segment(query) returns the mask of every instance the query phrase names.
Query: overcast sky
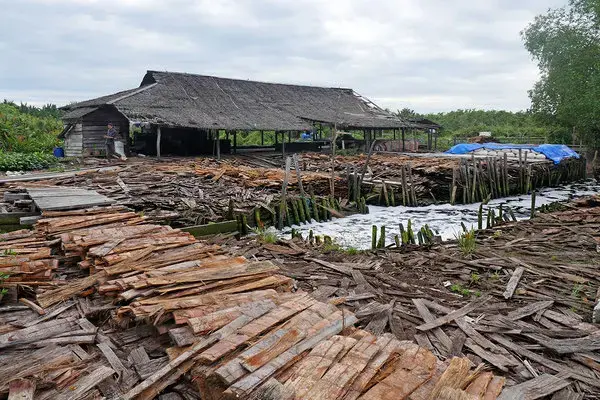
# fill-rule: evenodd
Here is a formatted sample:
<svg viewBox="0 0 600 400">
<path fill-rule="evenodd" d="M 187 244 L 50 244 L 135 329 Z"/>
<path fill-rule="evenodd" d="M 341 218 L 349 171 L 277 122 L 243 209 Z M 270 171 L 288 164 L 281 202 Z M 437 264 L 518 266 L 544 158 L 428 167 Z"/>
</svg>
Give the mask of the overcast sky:
<svg viewBox="0 0 600 400">
<path fill-rule="evenodd" d="M 147 68 L 276 82 L 352 88 L 383 106 L 393 110 L 408 107 L 420 112 L 448 111 L 459 108 L 507 109 L 516 110 L 529 108 L 527 92 L 537 78 L 537 69 L 524 48 L 519 33 L 534 17 L 548 8 L 565 4 L 565 0 L 19 0 L 1 0 L 0 5 L 0 98 L 39 104 L 50 102 L 62 105 L 138 86 Z"/>
</svg>

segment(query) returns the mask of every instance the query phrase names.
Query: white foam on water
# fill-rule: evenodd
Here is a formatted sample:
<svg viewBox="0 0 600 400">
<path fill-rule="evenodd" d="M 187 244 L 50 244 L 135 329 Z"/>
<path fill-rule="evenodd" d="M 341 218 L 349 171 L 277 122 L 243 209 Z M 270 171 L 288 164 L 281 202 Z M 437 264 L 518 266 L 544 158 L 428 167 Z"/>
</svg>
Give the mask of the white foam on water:
<svg viewBox="0 0 600 400">
<path fill-rule="evenodd" d="M 392 243 L 395 234 L 399 234 L 399 224 L 403 223 L 405 227 L 410 218 L 415 232 L 426 224 L 444 240 L 454 239 L 461 230 L 461 221 L 468 227 L 477 227 L 477 215 L 480 203 L 465 205 L 455 205 L 445 204 L 420 207 L 391 207 L 369 206 L 370 213 L 365 215 L 359 214 L 320 223 L 315 222 L 292 227 L 306 237 L 311 229 L 315 235 L 327 235 L 331 237 L 341 246 L 346 248 L 367 249 L 371 247 L 372 226 L 386 226 L 386 244 Z M 595 181 L 586 181 L 585 183 L 571 184 L 556 188 L 541 189 L 536 195 L 536 207 L 550 203 L 598 193 L 600 189 L 600 183 Z M 492 200 L 484 209 L 484 227 L 486 223 L 487 207 L 493 207 L 498 214 L 498 205 L 503 204 L 512 208 L 517 219 L 526 219 L 530 217 L 531 195 L 524 195 Z M 292 228 L 287 228 L 279 233 L 281 237 L 289 237 Z"/>
</svg>

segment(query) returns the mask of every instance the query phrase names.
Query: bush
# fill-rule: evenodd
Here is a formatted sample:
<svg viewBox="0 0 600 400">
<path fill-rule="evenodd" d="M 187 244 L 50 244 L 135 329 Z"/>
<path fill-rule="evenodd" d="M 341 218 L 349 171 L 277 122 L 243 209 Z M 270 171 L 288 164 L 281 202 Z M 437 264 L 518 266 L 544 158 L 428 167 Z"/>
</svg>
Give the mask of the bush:
<svg viewBox="0 0 600 400">
<path fill-rule="evenodd" d="M 57 137 L 63 127 L 61 122 L 57 117 L 51 116 L 39 116 L 22 112 L 16 105 L 6 102 L 0 104 L 0 150 L 11 152 L 24 153 L 50 151 L 61 142 Z"/>
<path fill-rule="evenodd" d="M 57 162 L 57 160 L 53 155 L 39 152 L 31 153 L 0 152 L 0 171 L 24 171 L 44 169 L 49 167 Z"/>
</svg>

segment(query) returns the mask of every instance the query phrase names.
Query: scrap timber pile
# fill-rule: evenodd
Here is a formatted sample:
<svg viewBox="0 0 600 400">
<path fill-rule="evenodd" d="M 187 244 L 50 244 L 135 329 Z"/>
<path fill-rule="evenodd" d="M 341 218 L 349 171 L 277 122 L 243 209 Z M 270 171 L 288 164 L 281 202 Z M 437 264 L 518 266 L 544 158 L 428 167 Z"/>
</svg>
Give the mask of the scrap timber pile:
<svg viewBox="0 0 600 400">
<path fill-rule="evenodd" d="M 159 163 L 147 160 L 116 168 L 110 171 L 91 171 L 70 176 L 37 181 L 33 183 L 19 183 L 18 187 L 53 186 L 73 186 L 90 189 L 116 200 L 118 204 L 142 211 L 153 221 L 174 221 L 177 226 L 189 226 L 225 220 L 232 200 L 235 207 L 235 212 L 250 215 L 256 207 L 267 207 L 281 195 L 281 189 L 285 174 L 281 168 L 268 168 L 245 165 L 233 158 L 228 161 L 219 162 L 213 159 L 204 158 L 192 160 L 171 160 L 167 163 Z M 307 188 L 311 185 L 316 194 L 328 193 L 330 177 L 319 173 L 311 173 L 302 175 L 302 180 Z M 297 178 L 294 172 L 289 178 L 288 191 L 297 192 Z"/>
<path fill-rule="evenodd" d="M 511 223 L 478 233 L 478 243 L 473 254 L 465 255 L 457 243 L 435 245 L 428 249 L 406 247 L 401 251 L 383 250 L 353 255 L 337 252 L 326 254 L 299 239 L 275 244 L 258 244 L 250 241 L 244 244 L 227 243 L 234 253 L 262 260 L 275 260 L 286 274 L 296 280 L 300 288 L 312 293 L 314 298 L 347 305 L 359 320 L 359 326 L 374 334 L 393 333 L 398 339 L 415 341 L 442 359 L 464 354 L 476 363 L 482 361 L 507 378 L 506 398 L 539 398 L 554 394 L 556 399 L 600 398 L 600 326 L 591 322 L 600 319 L 600 306 L 593 310 L 599 299 L 600 287 L 600 198 L 596 197 L 565 205 L 562 211 L 538 215 L 534 220 Z"/>
<path fill-rule="evenodd" d="M 60 261 L 56 274 L 71 278 L 55 280 L 52 285 L 32 285 L 27 279 L 19 282 L 18 291 L 11 287 L 10 297 L 19 297 L 20 304 L 0 304 L 0 397 L 71 400 L 104 398 L 113 399 L 333 399 L 496 399 L 503 389 L 505 382 L 463 356 L 438 360 L 432 352 L 414 343 L 400 340 L 392 334 L 378 334 L 354 328 L 358 315 L 293 288 L 292 281 L 271 261 L 232 256 L 218 245 L 197 241 L 187 233 L 165 226 L 147 224 L 146 219 L 120 206 L 46 214 L 35 227 L 33 237 L 46 239 L 54 258 Z M 19 243 L 15 234 L 5 234 L 0 240 L 14 244 Z M 17 260 L 19 255 L 9 253 L 2 260 Z"/>
</svg>

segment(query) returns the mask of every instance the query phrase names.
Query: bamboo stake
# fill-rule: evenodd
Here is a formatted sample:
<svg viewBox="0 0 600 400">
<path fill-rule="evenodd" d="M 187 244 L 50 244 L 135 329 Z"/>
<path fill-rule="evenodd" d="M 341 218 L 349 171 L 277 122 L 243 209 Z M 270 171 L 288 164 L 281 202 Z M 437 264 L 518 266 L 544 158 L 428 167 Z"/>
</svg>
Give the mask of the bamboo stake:
<svg viewBox="0 0 600 400">
<path fill-rule="evenodd" d="M 377 248 L 377 236 L 378 230 L 376 225 L 373 225 L 372 228 L 372 248 L 373 250 Z"/>
<path fill-rule="evenodd" d="M 412 204 L 413 206 L 417 206 L 417 200 L 415 192 L 413 175 L 412 174 L 412 169 L 410 163 L 408 165 L 408 170 L 410 182 L 410 187 L 412 200 Z"/>
<path fill-rule="evenodd" d="M 475 162 L 474 155 L 472 155 L 473 173 L 473 178 L 471 191 L 471 195 L 470 202 L 472 203 L 476 201 L 475 197 L 476 193 L 477 185 L 477 174 L 478 176 L 477 170 L 477 166 Z"/>
<path fill-rule="evenodd" d="M 317 201 L 316 197 L 314 193 L 314 189 L 310 185 L 309 188 L 311 198 L 311 202 L 312 214 L 316 222 L 321 222 L 320 215 L 318 208 Z"/>
<path fill-rule="evenodd" d="M 450 190 L 450 204 L 453 205 L 455 204 L 456 194 L 456 185 L 457 173 L 457 169 L 455 168 L 453 168 L 452 184 Z"/>
<path fill-rule="evenodd" d="M 287 210 L 286 203 L 286 198 L 287 186 L 288 184 L 291 165 L 292 160 L 291 157 L 286 157 L 285 172 L 282 188 L 282 192 L 280 204 L 280 213 L 279 224 L 278 228 L 279 230 L 283 229 L 283 223 L 285 219 Z"/>
<path fill-rule="evenodd" d="M 380 229 L 380 236 L 378 244 L 378 248 L 385 248 L 386 230 L 385 225 L 382 225 Z"/>
<path fill-rule="evenodd" d="M 509 178 L 508 169 L 507 155 L 508 154 L 504 153 L 503 162 L 504 177 L 505 181 L 504 184 L 505 192 L 505 196 L 509 196 L 510 194 Z"/>
<path fill-rule="evenodd" d="M 401 169 L 402 189 L 402 204 L 403 206 L 407 206 L 407 185 L 406 172 L 405 165 L 403 164 Z"/>
<path fill-rule="evenodd" d="M 385 203 L 386 207 L 390 207 L 389 195 L 387 190 L 387 186 L 384 180 L 382 182 L 382 191 L 385 201 Z"/>
</svg>

